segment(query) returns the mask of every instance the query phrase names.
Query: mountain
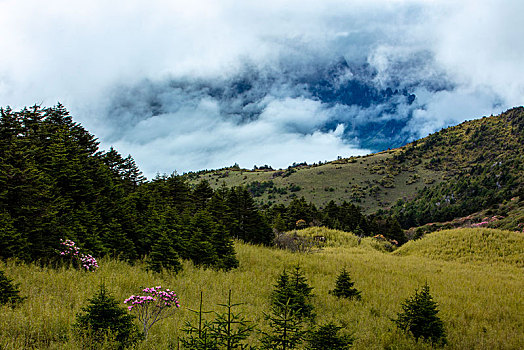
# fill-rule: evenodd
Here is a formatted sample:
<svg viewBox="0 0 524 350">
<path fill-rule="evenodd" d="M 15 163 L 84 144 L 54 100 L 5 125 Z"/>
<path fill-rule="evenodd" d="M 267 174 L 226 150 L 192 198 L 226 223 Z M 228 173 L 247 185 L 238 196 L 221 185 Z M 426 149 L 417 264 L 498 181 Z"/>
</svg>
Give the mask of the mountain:
<svg viewBox="0 0 524 350">
<path fill-rule="evenodd" d="M 421 225 L 435 221 L 447 221 L 498 205 L 517 196 L 524 199 L 524 107 L 517 107 L 498 115 L 464 122 L 459 125 L 447 128 L 399 148 L 359 157 L 342 158 L 323 164 L 294 164 L 286 169 L 275 170 L 265 166 L 249 170 L 235 166 L 218 170 L 189 173 L 185 175 L 191 182 L 207 181 L 214 187 L 240 185 L 246 185 L 260 205 L 267 206 L 277 203 L 289 203 L 293 198 L 302 197 L 319 207 L 323 207 L 331 200 L 337 202 L 350 201 L 362 207 L 365 212 L 389 211 L 396 216 L 404 228 Z"/>
</svg>

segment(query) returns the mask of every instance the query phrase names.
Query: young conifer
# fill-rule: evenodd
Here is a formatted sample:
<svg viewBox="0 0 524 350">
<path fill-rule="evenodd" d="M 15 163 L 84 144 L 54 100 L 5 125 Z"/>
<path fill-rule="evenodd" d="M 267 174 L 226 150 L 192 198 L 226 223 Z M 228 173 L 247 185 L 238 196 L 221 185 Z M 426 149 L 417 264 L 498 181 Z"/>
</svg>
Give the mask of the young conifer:
<svg viewBox="0 0 524 350">
<path fill-rule="evenodd" d="M 446 344 L 446 335 L 443 323 L 437 315 L 437 304 L 433 299 L 429 292 L 429 287 L 427 281 L 420 291 L 416 290 L 414 295 L 405 300 L 402 304 L 402 312 L 398 313 L 398 318 L 394 320 L 397 326 L 401 329 L 409 332 L 414 336 L 417 341 L 421 338 L 434 344 L 441 345 Z"/>
<path fill-rule="evenodd" d="M 354 283 L 351 279 L 348 271 L 344 268 L 338 276 L 336 282 L 334 290 L 330 291 L 330 293 L 337 297 L 342 298 L 361 300 L 361 292 L 354 288 Z"/>
<path fill-rule="evenodd" d="M 305 277 L 299 266 L 296 266 L 291 274 L 289 274 L 284 270 L 282 274 L 278 277 L 277 283 L 274 290 L 271 295 L 272 305 L 278 309 L 283 310 L 286 305 L 297 317 L 302 319 L 305 318 L 314 319 L 315 315 L 313 311 L 314 308 L 310 300 L 313 296 L 312 291 L 313 288 L 309 286 Z"/>
<path fill-rule="evenodd" d="M 110 294 L 106 289 L 103 283 L 94 298 L 88 299 L 89 303 L 86 307 L 82 308 L 83 313 L 77 314 L 76 321 L 73 325 L 73 329 L 76 337 L 82 341 L 84 347 L 95 349 L 101 348 L 107 340 L 113 341 L 118 349 L 122 349 L 137 343 L 142 337 L 137 327 L 133 322 L 134 316 L 128 314 Z"/>
<path fill-rule="evenodd" d="M 338 326 L 331 322 L 324 325 L 318 327 L 317 329 L 310 332 L 307 338 L 308 344 L 306 347 L 307 350 L 346 350 L 350 348 L 353 342 L 353 338 L 349 335 L 339 335 L 338 333 L 343 327 Z"/>
<path fill-rule="evenodd" d="M 272 333 L 261 332 L 262 336 L 261 340 L 262 344 L 262 349 L 269 350 L 288 350 L 297 348 L 303 341 L 306 335 L 306 331 L 304 329 L 304 322 L 302 318 L 297 315 L 291 307 L 288 299 L 287 303 L 283 305 L 272 305 L 271 310 L 271 314 L 265 316 L 265 318 L 268 322 Z"/>
<path fill-rule="evenodd" d="M 13 280 L 5 275 L 5 273 L 0 269 L 0 305 L 4 305 L 6 304 L 13 307 L 21 302 L 26 298 L 20 297 L 18 287 L 16 284 L 13 284 Z"/>
</svg>

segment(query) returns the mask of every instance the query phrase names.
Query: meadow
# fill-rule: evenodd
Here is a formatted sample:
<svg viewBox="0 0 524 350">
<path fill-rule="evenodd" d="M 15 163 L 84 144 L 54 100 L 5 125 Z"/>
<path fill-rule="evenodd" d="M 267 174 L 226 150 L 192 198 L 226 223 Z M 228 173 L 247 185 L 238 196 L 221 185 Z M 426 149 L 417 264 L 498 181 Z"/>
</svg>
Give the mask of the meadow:
<svg viewBox="0 0 524 350">
<path fill-rule="evenodd" d="M 93 273 L 67 268 L 54 269 L 33 264 L 19 264 L 11 260 L 0 263 L 0 268 L 18 284 L 22 295 L 28 298 L 14 310 L 4 306 L 0 308 L 0 349 L 78 349 L 82 347 L 72 336 L 71 327 L 76 315 L 103 283 L 116 299 L 121 301 L 144 288 L 161 285 L 177 292 L 182 307 L 173 316 L 152 327 L 148 339 L 139 345 L 138 349 L 177 349 L 178 338 L 185 336 L 181 330 L 187 321 L 196 322 L 196 315 L 188 310 L 198 308 L 200 292 L 204 294 L 204 310 L 224 311 L 217 304 L 225 303 L 231 288 L 233 302 L 244 303 L 236 309 L 260 328 L 265 328 L 264 312 L 268 312 L 270 295 L 279 273 L 299 265 L 313 288 L 316 323 L 321 324 L 332 321 L 345 327 L 343 331 L 354 336 L 353 349 L 430 349 L 430 345 L 414 340 L 397 330 L 392 321 L 400 310 L 400 304 L 427 281 L 433 299 L 439 303 L 439 315 L 445 325 L 448 341 L 444 349 L 524 349 L 524 278 L 522 261 L 524 254 L 524 235 L 513 232 L 479 228 L 437 232 L 410 243 L 392 253 L 379 250 L 371 237 L 360 240 L 346 233 L 330 230 L 324 232 L 328 242 L 325 247 L 310 253 L 298 253 L 235 242 L 240 267 L 228 272 L 196 268 L 189 262 L 184 262 L 184 270 L 177 275 L 146 272 L 144 263 L 139 262 L 132 266 L 124 262 L 111 259 L 101 259 L 99 269 Z M 362 301 L 340 300 L 328 293 L 334 286 L 336 277 L 344 266 L 348 269 L 357 289 L 362 292 Z M 257 345 L 258 334 L 254 332 L 249 341 L 251 345 Z M 313 233 L 306 230 L 302 234 L 309 235 L 322 233 L 322 228 Z"/>
</svg>

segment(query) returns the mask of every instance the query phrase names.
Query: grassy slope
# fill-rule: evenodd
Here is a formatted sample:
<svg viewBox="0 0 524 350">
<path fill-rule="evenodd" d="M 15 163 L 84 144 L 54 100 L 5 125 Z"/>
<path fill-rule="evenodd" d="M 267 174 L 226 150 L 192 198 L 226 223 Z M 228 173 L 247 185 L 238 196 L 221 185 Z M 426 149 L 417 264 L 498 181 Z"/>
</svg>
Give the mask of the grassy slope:
<svg viewBox="0 0 524 350">
<path fill-rule="evenodd" d="M 215 305 L 226 301 L 228 289 L 232 288 L 234 301 L 246 303 L 239 308 L 250 319 L 263 325 L 263 312 L 268 311 L 268 298 L 279 272 L 300 263 L 314 289 L 314 301 L 319 323 L 331 320 L 343 322 L 356 338 L 354 349 L 375 349 L 379 348 L 402 349 L 425 348 L 398 333 L 390 320 L 400 309 L 400 303 L 427 280 L 431 288 L 431 293 L 440 306 L 440 315 L 448 330 L 449 349 L 524 349 L 524 302 L 522 295 L 524 276 L 518 260 L 508 259 L 503 261 L 480 244 L 466 250 L 468 239 L 455 239 L 454 258 L 447 255 L 447 261 L 427 251 L 435 250 L 448 239 L 464 232 L 432 234 L 416 243 L 424 253 L 416 254 L 407 246 L 395 254 L 386 254 L 373 249 L 369 238 L 355 246 L 355 240 L 335 231 L 321 233 L 335 242 L 347 241 L 348 245 L 326 248 L 315 254 L 294 254 L 284 251 L 236 243 L 241 268 L 227 273 L 197 269 L 187 263 L 183 272 L 177 276 L 149 274 L 144 271 L 141 263 L 134 266 L 111 260 L 102 260 L 100 270 L 94 274 L 71 270 L 57 270 L 0 262 L 0 267 L 20 284 L 22 294 L 29 297 L 19 309 L 0 308 L 0 349 L 50 348 L 55 349 L 76 349 L 69 328 L 76 314 L 103 280 L 119 301 L 138 292 L 141 288 L 160 284 L 177 291 L 183 308 L 174 317 L 163 321 L 152 328 L 149 340 L 140 349 L 166 349 L 175 342 L 185 321 L 196 319 L 186 308 L 197 308 L 200 289 L 204 291 L 205 308 L 219 310 Z M 357 288 L 362 291 L 362 302 L 339 300 L 328 294 L 340 270 L 344 265 L 348 268 Z M 503 231 L 488 231 L 500 240 L 509 239 L 504 249 L 514 249 L 513 254 L 522 254 L 523 236 L 513 236 Z M 468 236 L 482 242 L 485 231 L 472 230 Z"/>
<path fill-rule="evenodd" d="M 194 184 L 202 179 L 208 180 L 212 186 L 217 187 L 224 183 L 229 186 L 242 184 L 246 185 L 254 181 L 262 182 L 272 180 L 277 188 L 288 188 L 292 184 L 300 186 L 301 190 L 270 198 L 267 192 L 260 197 L 254 198 L 260 203 L 288 203 L 293 196 L 304 197 L 321 208 L 332 199 L 339 203 L 345 200 L 352 201 L 363 207 L 365 212 L 370 213 L 380 208 L 387 208 L 399 199 L 413 198 L 424 186 L 431 187 L 443 181 L 453 181 L 458 176 L 469 176 L 469 170 L 476 166 L 484 166 L 515 159 L 522 161 L 524 152 L 524 108 L 515 108 L 497 116 L 493 116 L 465 122 L 459 125 L 445 129 L 397 149 L 382 152 L 366 156 L 343 159 L 318 166 L 311 166 L 300 168 L 288 177 L 274 177 L 275 171 L 255 171 L 226 169 L 187 174 Z M 516 177 L 524 178 L 521 171 Z M 362 197 L 355 201 L 354 197 Z"/>
<path fill-rule="evenodd" d="M 332 199 L 337 202 L 352 201 L 363 207 L 367 213 L 373 212 L 382 207 L 389 206 L 394 199 L 413 196 L 421 187 L 440 182 L 443 174 L 437 171 L 424 168 L 425 161 L 417 165 L 406 164 L 403 171 L 392 176 L 392 185 L 381 185 L 380 181 L 387 176 L 386 164 L 398 150 L 391 150 L 366 156 L 349 158 L 317 166 L 311 166 L 299 168 L 288 177 L 274 176 L 277 171 L 257 171 L 224 169 L 204 173 L 192 179 L 193 183 L 206 179 L 215 188 L 224 184 L 228 186 L 245 185 L 255 181 L 261 182 L 273 181 L 276 188 L 287 188 L 294 184 L 300 186 L 300 190 L 296 192 L 287 191 L 286 195 L 276 195 L 272 199 L 267 191 L 260 197 L 254 198 L 260 203 L 289 203 L 294 196 L 303 197 L 321 208 Z M 418 178 L 417 182 L 407 183 L 415 174 Z M 360 200 L 352 200 L 360 196 Z"/>
</svg>

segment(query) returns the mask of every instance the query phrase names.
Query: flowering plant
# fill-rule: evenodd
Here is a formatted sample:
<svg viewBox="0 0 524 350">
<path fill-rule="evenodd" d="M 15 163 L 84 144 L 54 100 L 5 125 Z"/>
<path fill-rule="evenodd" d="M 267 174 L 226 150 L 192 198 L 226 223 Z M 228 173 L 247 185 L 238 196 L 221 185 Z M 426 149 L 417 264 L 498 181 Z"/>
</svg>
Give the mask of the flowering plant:
<svg viewBox="0 0 524 350">
<path fill-rule="evenodd" d="M 81 253 L 79 248 L 76 245 L 74 241 L 68 239 L 64 240 L 60 239 L 60 244 L 62 248 L 58 253 L 62 256 L 66 257 L 70 257 L 74 263 L 78 265 L 82 268 L 88 271 L 94 271 L 99 267 L 97 261 L 93 256 L 89 254 L 85 254 Z"/>
<path fill-rule="evenodd" d="M 144 336 L 147 337 L 148 332 L 152 325 L 159 321 L 172 315 L 180 305 L 176 294 L 168 289 L 162 290 L 161 286 L 146 288 L 141 290 L 148 295 L 132 295 L 123 302 L 129 305 L 127 310 L 137 312 L 138 320 L 142 323 L 144 331 Z"/>
</svg>

